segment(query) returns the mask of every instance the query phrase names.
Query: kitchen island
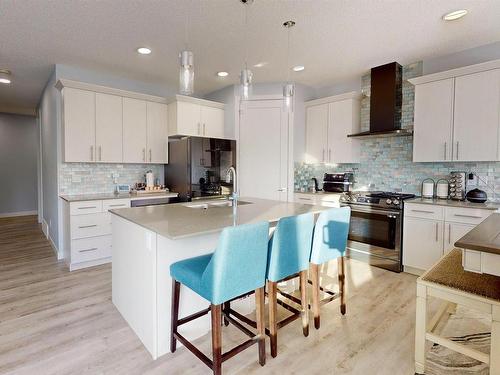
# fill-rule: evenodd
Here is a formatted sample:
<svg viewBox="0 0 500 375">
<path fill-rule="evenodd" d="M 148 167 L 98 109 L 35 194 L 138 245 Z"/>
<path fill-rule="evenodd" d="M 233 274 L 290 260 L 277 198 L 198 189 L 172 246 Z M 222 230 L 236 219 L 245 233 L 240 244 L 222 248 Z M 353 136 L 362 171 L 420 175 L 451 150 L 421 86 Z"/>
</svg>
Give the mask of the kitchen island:
<svg viewBox="0 0 500 375">
<path fill-rule="evenodd" d="M 170 333 L 171 280 L 169 270 L 171 264 L 180 260 L 212 252 L 216 247 L 219 235 L 223 228 L 230 226 L 265 221 L 275 224 L 281 217 L 292 216 L 308 212 L 318 213 L 329 208 L 321 206 L 248 198 L 241 198 L 235 216 L 230 201 L 212 200 L 156 206 L 111 210 L 113 239 L 112 244 L 113 253 L 112 268 L 112 301 L 127 322 L 135 332 L 154 359 L 168 352 Z M 178 314 L 183 317 L 208 307 L 209 302 L 183 286 Z M 182 327 L 183 333 L 190 341 L 208 332 L 210 328 L 209 316 L 205 316 Z M 248 314 L 252 309 L 252 302 L 248 299 L 239 302 L 239 308 Z"/>
</svg>

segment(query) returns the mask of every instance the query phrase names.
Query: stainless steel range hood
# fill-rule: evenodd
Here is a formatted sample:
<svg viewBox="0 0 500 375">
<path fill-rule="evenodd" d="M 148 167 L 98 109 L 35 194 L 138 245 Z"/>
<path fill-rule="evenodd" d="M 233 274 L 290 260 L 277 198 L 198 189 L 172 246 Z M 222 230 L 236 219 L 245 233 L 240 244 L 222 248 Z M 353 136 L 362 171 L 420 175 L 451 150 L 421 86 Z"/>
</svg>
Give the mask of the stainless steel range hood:
<svg viewBox="0 0 500 375">
<path fill-rule="evenodd" d="M 355 138 L 389 137 L 398 136 L 411 136 L 413 133 L 413 129 L 401 129 L 402 100 L 402 66 L 395 62 L 376 67 L 371 69 L 370 119 L 370 127 L 369 131 L 348 135 L 348 137 Z"/>
</svg>

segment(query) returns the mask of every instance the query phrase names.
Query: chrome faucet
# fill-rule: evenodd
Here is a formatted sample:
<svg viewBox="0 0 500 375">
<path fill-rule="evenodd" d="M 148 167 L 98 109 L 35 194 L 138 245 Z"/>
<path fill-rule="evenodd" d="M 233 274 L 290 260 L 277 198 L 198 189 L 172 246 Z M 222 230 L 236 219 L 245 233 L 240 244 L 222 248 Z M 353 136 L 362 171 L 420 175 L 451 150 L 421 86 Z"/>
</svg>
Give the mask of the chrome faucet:
<svg viewBox="0 0 500 375">
<path fill-rule="evenodd" d="M 231 166 L 231 167 L 227 169 L 226 174 L 226 183 L 230 183 L 231 181 L 231 176 L 232 174 L 233 185 L 233 189 L 231 199 L 233 203 L 232 202 L 233 211 L 233 215 L 236 215 L 238 198 L 237 174 L 235 168 Z"/>
</svg>

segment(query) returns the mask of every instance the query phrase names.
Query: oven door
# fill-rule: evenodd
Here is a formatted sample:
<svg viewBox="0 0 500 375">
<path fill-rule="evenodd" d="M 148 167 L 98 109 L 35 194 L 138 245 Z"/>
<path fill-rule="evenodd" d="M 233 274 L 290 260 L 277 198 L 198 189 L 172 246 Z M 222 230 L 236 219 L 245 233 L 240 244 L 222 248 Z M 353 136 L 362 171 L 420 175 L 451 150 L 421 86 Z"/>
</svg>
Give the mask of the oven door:
<svg viewBox="0 0 500 375">
<path fill-rule="evenodd" d="M 357 258 L 377 266 L 399 272 L 401 271 L 401 234 L 402 224 L 401 211 L 395 211 L 378 209 L 367 206 L 361 206 L 351 205 L 351 217 L 348 241 L 348 255 L 353 258 Z"/>
</svg>

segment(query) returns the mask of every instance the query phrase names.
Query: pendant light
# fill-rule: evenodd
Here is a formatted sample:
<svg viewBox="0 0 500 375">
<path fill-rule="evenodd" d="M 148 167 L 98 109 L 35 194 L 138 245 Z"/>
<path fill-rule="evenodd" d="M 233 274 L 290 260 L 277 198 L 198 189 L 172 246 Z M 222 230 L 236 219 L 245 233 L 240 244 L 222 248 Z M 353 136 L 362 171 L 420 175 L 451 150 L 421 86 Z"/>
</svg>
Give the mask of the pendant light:
<svg viewBox="0 0 500 375">
<path fill-rule="evenodd" d="M 283 23 L 283 25 L 287 30 L 287 61 L 286 65 L 287 73 L 287 81 L 283 87 L 283 97 L 284 103 L 283 101 L 285 111 L 289 112 L 293 112 L 293 98 L 295 89 L 295 85 L 290 79 L 290 36 L 290 29 L 295 26 L 295 21 L 290 20 Z"/>
<path fill-rule="evenodd" d="M 248 14 L 247 7 L 253 3 L 253 0 L 240 0 L 245 7 L 244 9 L 245 39 L 244 44 L 245 42 L 245 56 L 244 69 L 242 69 L 240 76 L 240 81 L 241 89 L 240 96 L 242 100 L 247 100 L 251 96 L 253 75 L 252 71 L 248 67 L 247 63 L 248 57 Z"/>
<path fill-rule="evenodd" d="M 179 54 L 180 65 L 179 82 L 179 90 L 180 94 L 185 95 L 192 95 L 194 91 L 194 56 L 192 51 L 189 51 L 187 47 L 188 43 L 188 34 L 189 8 L 186 14 L 185 31 L 185 50 Z"/>
</svg>

